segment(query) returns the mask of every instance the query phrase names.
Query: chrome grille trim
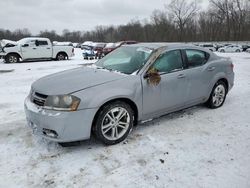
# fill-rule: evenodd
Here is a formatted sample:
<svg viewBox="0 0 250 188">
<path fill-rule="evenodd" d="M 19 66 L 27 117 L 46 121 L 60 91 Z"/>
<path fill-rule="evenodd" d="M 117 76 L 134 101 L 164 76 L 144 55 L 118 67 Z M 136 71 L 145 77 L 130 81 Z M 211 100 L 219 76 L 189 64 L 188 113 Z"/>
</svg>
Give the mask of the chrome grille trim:
<svg viewBox="0 0 250 188">
<path fill-rule="evenodd" d="M 48 95 L 46 95 L 36 92 L 32 92 L 31 97 L 31 101 L 35 104 L 39 106 L 44 106 L 45 104 L 46 98 L 47 100 Z"/>
</svg>

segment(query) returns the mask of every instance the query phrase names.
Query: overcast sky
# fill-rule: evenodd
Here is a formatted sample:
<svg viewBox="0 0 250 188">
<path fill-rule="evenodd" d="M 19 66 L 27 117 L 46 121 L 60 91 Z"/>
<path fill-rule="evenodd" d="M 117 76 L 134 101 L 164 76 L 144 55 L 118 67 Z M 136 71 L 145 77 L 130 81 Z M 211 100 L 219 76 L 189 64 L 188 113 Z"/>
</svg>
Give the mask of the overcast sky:
<svg viewBox="0 0 250 188">
<path fill-rule="evenodd" d="M 125 24 L 133 19 L 137 19 L 141 20 L 150 18 L 150 16 L 155 9 L 163 9 L 165 4 L 171 2 L 167 0 L 95 0 L 0 0 L 0 28 L 13 30 L 19 28 L 27 28 L 34 34 L 38 34 L 40 30 L 55 30 L 60 33 L 64 29 L 85 31 L 93 29 L 97 25 L 116 25 Z M 208 0 L 200 0 L 202 3 L 202 7 L 206 7 Z"/>
</svg>

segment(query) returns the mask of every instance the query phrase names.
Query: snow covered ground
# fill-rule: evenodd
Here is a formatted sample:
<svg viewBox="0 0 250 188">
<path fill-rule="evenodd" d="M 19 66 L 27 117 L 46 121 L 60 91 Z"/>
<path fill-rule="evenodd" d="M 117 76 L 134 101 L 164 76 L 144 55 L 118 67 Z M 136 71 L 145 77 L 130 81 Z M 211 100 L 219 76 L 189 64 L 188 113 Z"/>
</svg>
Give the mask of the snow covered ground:
<svg viewBox="0 0 250 188">
<path fill-rule="evenodd" d="M 223 107 L 216 110 L 210 110 L 203 106 L 199 106 L 168 115 L 159 119 L 137 126 L 125 142 L 114 146 L 104 146 L 94 140 L 85 141 L 79 146 L 68 148 L 63 148 L 55 143 L 46 141 L 38 137 L 32 135 L 31 131 L 26 125 L 23 104 L 24 98 L 28 95 L 31 83 L 40 77 L 63 70 L 81 66 L 90 61 L 83 61 L 79 50 L 76 50 L 77 56 L 68 61 L 60 62 L 53 61 L 12 64 L 0 63 L 0 187 L 125 187 L 209 187 L 213 188 L 217 187 L 224 188 L 232 187 L 249 188 L 250 183 L 250 53 L 220 54 L 232 58 L 234 62 L 236 75 L 234 88 L 229 94 Z M 11 69 L 15 71 L 7 73 L 2 72 Z"/>
</svg>

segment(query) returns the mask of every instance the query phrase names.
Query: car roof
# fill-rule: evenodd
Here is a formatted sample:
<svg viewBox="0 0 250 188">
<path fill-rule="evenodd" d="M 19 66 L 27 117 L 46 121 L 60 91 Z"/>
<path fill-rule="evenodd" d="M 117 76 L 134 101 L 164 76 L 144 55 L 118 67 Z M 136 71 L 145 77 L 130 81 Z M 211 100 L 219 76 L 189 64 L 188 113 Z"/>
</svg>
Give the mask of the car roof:
<svg viewBox="0 0 250 188">
<path fill-rule="evenodd" d="M 136 43 L 138 44 L 126 45 L 123 46 L 141 47 L 144 47 L 152 49 L 154 49 L 154 50 L 162 47 L 166 47 L 170 49 L 175 48 L 189 48 L 187 47 L 198 49 L 204 49 L 199 47 L 198 47 L 192 44 L 186 43 Z"/>
<path fill-rule="evenodd" d="M 22 39 L 35 40 L 48 40 L 48 38 L 38 37 L 27 37 Z"/>
</svg>

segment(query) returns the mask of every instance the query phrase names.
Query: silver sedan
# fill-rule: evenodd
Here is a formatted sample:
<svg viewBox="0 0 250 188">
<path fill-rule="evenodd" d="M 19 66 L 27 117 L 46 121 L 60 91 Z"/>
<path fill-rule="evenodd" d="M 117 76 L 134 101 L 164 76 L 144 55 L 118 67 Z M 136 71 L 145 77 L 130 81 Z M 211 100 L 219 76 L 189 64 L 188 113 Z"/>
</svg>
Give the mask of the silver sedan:
<svg viewBox="0 0 250 188">
<path fill-rule="evenodd" d="M 44 77 L 33 83 L 29 94 L 25 101 L 25 109 L 28 125 L 32 128 L 34 133 L 48 139 L 61 143 L 70 142 L 89 139 L 91 135 L 95 135 L 97 139 L 106 144 L 116 144 L 126 139 L 132 128 L 136 123 L 147 120 L 156 118 L 169 113 L 199 104 L 203 103 L 212 108 L 218 108 L 222 106 L 230 89 L 233 87 L 234 81 L 233 63 L 230 59 L 219 57 L 212 52 L 202 48 L 183 44 L 153 43 L 143 43 L 133 45 L 120 47 L 93 65 L 88 67 L 83 67 L 58 73 Z"/>
</svg>

